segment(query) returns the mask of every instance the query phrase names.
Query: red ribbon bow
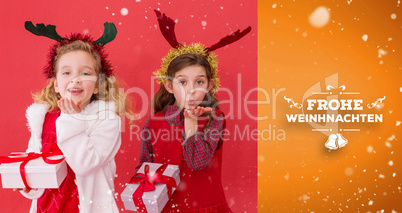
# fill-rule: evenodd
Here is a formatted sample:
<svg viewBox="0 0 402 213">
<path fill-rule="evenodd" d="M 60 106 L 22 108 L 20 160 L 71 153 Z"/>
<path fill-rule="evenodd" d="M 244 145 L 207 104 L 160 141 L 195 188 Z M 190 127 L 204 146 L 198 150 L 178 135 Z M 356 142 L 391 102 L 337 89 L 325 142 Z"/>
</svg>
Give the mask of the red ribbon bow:
<svg viewBox="0 0 402 213">
<path fill-rule="evenodd" d="M 5 163 L 9 163 L 22 162 L 20 165 L 20 171 L 21 177 L 26 188 L 30 190 L 31 189 L 32 189 L 28 184 L 26 178 L 25 169 L 25 165 L 31 160 L 42 157 L 43 160 L 48 164 L 57 164 L 63 161 L 64 157 L 60 159 L 53 160 L 48 158 L 49 157 L 59 155 L 63 155 L 63 153 L 59 150 L 57 150 L 57 146 L 52 146 L 51 148 L 47 149 L 42 153 L 36 153 L 32 152 L 26 153 L 12 153 L 8 156 L 0 156 L 0 164 Z M 54 152 L 49 152 L 52 150 Z"/>
<path fill-rule="evenodd" d="M 142 173 L 136 173 L 131 179 L 129 183 L 141 183 L 133 194 L 133 200 L 135 205 L 137 209 L 137 211 L 143 212 L 147 212 L 145 205 L 143 202 L 142 197 L 143 193 L 147 191 L 151 191 L 155 190 L 155 184 L 157 183 L 161 183 L 166 184 L 168 191 L 168 196 L 170 199 L 172 192 L 172 188 L 178 189 L 175 179 L 171 177 L 163 175 L 163 173 L 166 169 L 168 165 L 169 164 L 163 164 L 156 170 L 154 175 L 150 177 L 149 174 L 149 165 L 145 165 L 144 170 L 144 174 Z"/>
</svg>

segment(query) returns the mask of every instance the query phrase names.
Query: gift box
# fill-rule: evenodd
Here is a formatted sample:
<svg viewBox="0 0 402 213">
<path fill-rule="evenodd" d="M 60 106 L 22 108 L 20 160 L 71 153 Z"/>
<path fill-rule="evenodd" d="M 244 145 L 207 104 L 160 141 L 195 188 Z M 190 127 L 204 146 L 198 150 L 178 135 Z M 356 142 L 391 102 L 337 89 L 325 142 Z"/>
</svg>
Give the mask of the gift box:
<svg viewBox="0 0 402 213">
<path fill-rule="evenodd" d="M 64 159 L 62 155 L 58 156 L 53 156 L 45 158 L 46 160 L 52 163 L 47 162 L 42 158 L 40 154 L 35 154 L 39 157 L 33 159 L 29 159 L 29 160 L 24 167 L 24 171 L 25 177 L 27 183 L 30 188 L 58 188 L 65 178 L 67 174 L 67 164 Z M 23 188 L 26 186 L 23 181 L 23 175 L 20 166 L 23 162 L 22 159 L 21 162 L 3 163 L 0 166 L 0 170 L 3 188 Z M 11 157 L 9 155 L 8 159 L 18 158 L 17 156 Z"/>
<path fill-rule="evenodd" d="M 147 212 L 152 213 L 157 212 L 161 212 L 164 207 L 169 199 L 168 184 L 161 183 L 156 181 L 156 183 L 149 183 L 149 181 L 142 179 L 146 183 L 129 183 L 121 194 L 122 201 L 124 202 L 124 206 L 126 210 L 138 211 L 142 208 L 137 208 L 134 201 L 133 195 L 139 187 L 142 188 L 141 184 L 153 184 L 155 189 L 150 191 L 144 191 L 142 195 L 142 202 L 145 207 Z M 140 173 L 143 177 L 148 176 L 150 181 L 155 182 L 155 173 L 161 170 L 162 166 L 166 167 L 162 174 L 164 176 L 173 178 L 173 183 L 175 182 L 176 187 L 179 185 L 180 181 L 179 166 L 175 165 L 160 164 L 152 163 L 143 163 L 137 173 L 138 174 Z M 146 174 L 147 164 L 149 167 L 149 174 Z M 175 187 L 171 187 L 172 193 L 175 191 Z M 131 182 L 135 179 L 137 175 L 135 175 Z"/>
</svg>

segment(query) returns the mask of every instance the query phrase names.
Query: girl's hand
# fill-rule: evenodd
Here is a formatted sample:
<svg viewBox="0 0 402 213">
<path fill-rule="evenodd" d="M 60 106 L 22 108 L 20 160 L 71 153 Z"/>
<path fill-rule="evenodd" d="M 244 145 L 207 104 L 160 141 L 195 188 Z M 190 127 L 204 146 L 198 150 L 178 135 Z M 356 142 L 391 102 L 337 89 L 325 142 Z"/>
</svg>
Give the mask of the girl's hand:
<svg viewBox="0 0 402 213">
<path fill-rule="evenodd" d="M 28 193 L 32 190 L 38 191 L 37 190 L 39 189 L 35 188 L 37 189 L 28 189 L 25 187 L 23 188 L 14 188 L 13 191 L 22 191 L 26 193 Z"/>
<path fill-rule="evenodd" d="M 65 98 L 61 98 L 61 99 L 57 101 L 57 104 L 60 109 L 63 113 L 69 114 L 73 114 L 80 113 L 83 109 L 83 105 L 80 99 L 77 103 L 69 99 Z"/>
<path fill-rule="evenodd" d="M 212 108 L 210 107 L 204 107 L 198 106 L 195 108 L 196 107 L 191 107 L 191 109 L 188 109 L 184 110 L 184 117 L 187 118 L 196 119 L 200 116 L 206 112 L 208 112 L 212 111 Z"/>
</svg>

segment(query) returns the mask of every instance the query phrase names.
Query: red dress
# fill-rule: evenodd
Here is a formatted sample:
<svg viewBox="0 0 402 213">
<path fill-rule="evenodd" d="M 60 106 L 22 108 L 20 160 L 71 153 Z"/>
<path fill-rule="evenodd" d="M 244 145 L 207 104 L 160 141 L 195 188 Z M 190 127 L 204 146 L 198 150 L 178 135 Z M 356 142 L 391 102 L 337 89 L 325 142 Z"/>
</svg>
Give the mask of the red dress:
<svg viewBox="0 0 402 213">
<path fill-rule="evenodd" d="M 72 169 L 68 165 L 68 173 L 65 179 L 58 189 L 45 189 L 44 193 L 41 197 L 37 199 L 37 212 L 40 213 L 44 212 L 51 213 L 60 213 L 64 212 L 73 213 L 79 213 L 79 207 L 78 209 L 79 202 L 77 186 L 75 183 L 75 174 Z M 43 126 L 42 137 L 42 151 L 47 150 L 54 144 L 57 146 L 56 125 L 56 119 L 60 116 L 60 111 L 53 111 L 46 114 Z"/>
<path fill-rule="evenodd" d="M 171 125 L 165 122 L 165 112 L 158 112 L 149 120 L 149 128 L 151 132 L 169 132 L 173 136 L 165 137 L 157 137 L 158 139 L 153 138 L 151 133 L 153 159 L 154 163 L 166 163 L 180 166 L 180 177 L 181 181 L 179 186 L 179 190 L 174 192 L 171 198 L 163 209 L 162 213 L 173 212 L 201 212 L 206 213 L 219 212 L 226 213 L 231 211 L 227 204 L 221 181 L 222 148 L 221 143 L 215 152 L 209 165 L 203 170 L 192 171 L 183 158 L 182 133 L 185 126 L 179 125 Z M 207 120 L 197 122 L 200 132 L 206 124 Z M 175 134 L 179 134 L 177 138 Z"/>
</svg>

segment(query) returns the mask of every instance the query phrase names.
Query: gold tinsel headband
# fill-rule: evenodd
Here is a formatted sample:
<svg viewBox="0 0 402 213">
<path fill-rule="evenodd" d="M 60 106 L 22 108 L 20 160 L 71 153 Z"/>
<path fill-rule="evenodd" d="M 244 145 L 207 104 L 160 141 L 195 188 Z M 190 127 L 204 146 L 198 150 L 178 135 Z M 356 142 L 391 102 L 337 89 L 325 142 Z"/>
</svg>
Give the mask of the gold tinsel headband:
<svg viewBox="0 0 402 213">
<path fill-rule="evenodd" d="M 162 58 L 162 65 L 161 69 L 154 72 L 154 75 L 157 76 L 158 83 L 164 83 L 167 79 L 167 73 L 168 67 L 172 60 L 179 56 L 183 54 L 190 53 L 201 55 L 206 57 L 211 67 L 212 74 L 212 78 L 214 85 L 211 91 L 212 95 L 218 91 L 220 83 L 217 73 L 218 72 L 217 57 L 212 51 L 225 46 L 236 41 L 240 39 L 244 36 L 251 31 L 251 26 L 247 27 L 246 29 L 242 31 L 238 30 L 235 32 L 223 38 L 217 43 L 209 47 L 205 47 L 205 46 L 199 43 L 188 45 L 183 45 L 178 42 L 174 30 L 175 24 L 174 20 L 168 17 L 164 14 L 162 15 L 158 10 L 154 10 L 156 14 L 161 32 L 165 38 L 173 48 L 169 52 L 166 57 Z"/>
<path fill-rule="evenodd" d="M 211 93 L 213 94 L 217 92 L 219 88 L 220 84 L 219 78 L 217 75 L 218 72 L 217 57 L 214 53 L 207 53 L 206 47 L 199 43 L 189 45 L 183 45 L 176 48 L 171 49 L 167 55 L 167 56 L 162 59 L 162 65 L 161 69 L 156 71 L 153 73 L 157 78 L 157 82 L 161 84 L 167 80 L 168 72 L 167 71 L 171 61 L 172 61 L 179 56 L 189 53 L 205 56 L 211 68 L 211 79 L 214 83 Z"/>
</svg>

